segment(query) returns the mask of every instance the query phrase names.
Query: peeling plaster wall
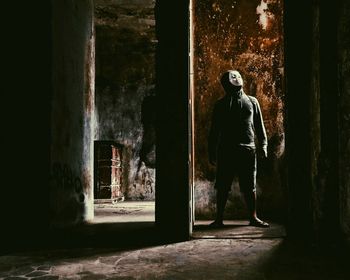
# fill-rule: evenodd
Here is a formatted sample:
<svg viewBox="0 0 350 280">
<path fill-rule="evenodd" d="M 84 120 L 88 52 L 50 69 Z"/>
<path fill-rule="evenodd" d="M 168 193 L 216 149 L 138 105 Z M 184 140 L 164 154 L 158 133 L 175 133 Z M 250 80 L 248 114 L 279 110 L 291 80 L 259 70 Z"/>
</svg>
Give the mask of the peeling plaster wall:
<svg viewBox="0 0 350 280">
<path fill-rule="evenodd" d="M 96 102 L 97 128 L 95 140 L 103 140 L 114 141 L 123 145 L 122 154 L 122 191 L 126 199 L 135 200 L 154 200 L 155 196 L 155 129 L 154 125 L 155 117 L 154 91 L 155 77 L 155 49 L 156 45 L 154 11 L 154 1 L 150 0 L 126 1 L 117 0 L 111 1 L 96 0 L 95 4 L 96 30 Z"/>
<path fill-rule="evenodd" d="M 340 156 L 339 161 L 340 171 L 339 169 L 340 179 L 340 191 L 339 195 L 340 201 L 340 220 L 342 233 L 344 234 L 350 246 L 350 79 L 349 81 L 350 73 L 350 5 L 349 1 L 344 1 L 340 7 L 340 13 L 338 26 L 339 40 L 338 54 L 339 56 L 339 87 L 340 91 L 339 110 L 339 123 L 340 141 L 339 145 L 340 149 L 339 154 Z"/>
<path fill-rule="evenodd" d="M 202 1 L 196 0 L 194 4 L 194 69 L 195 113 L 195 196 L 196 218 L 213 218 L 215 211 L 215 191 L 213 187 L 215 176 L 215 169 L 208 164 L 207 142 L 213 106 L 216 100 L 223 96 L 224 92 L 220 84 L 220 76 L 228 69 L 236 69 L 241 72 L 245 83 L 243 88 L 247 94 L 257 97 L 261 106 L 268 137 L 268 161 L 263 164 L 258 164 L 258 178 L 257 182 L 258 204 L 258 210 L 263 216 L 278 219 L 283 219 L 285 214 L 285 203 L 284 128 L 283 55 L 283 4 L 282 0 L 254 1 L 240 1 L 218 0 Z M 226 218 L 246 218 L 246 208 L 239 191 L 238 183 L 234 182 L 227 206 Z"/>
<path fill-rule="evenodd" d="M 93 219 L 93 183 L 92 179 L 93 169 L 93 144 L 94 122 L 94 52 L 93 9 L 92 1 L 80 0 L 53 1 L 53 66 L 54 72 L 53 79 L 52 118 L 51 171 L 50 211 L 52 224 L 56 226 L 65 226 Z"/>
</svg>

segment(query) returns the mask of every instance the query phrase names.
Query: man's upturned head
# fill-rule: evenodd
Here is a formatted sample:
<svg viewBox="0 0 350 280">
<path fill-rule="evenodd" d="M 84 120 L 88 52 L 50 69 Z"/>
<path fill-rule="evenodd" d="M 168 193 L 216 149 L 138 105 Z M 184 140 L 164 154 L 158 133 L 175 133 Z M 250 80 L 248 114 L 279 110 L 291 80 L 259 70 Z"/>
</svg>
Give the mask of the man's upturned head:
<svg viewBox="0 0 350 280">
<path fill-rule="evenodd" d="M 242 87 L 243 85 L 243 80 L 241 75 L 238 71 L 234 70 L 230 70 L 228 71 L 229 75 L 229 82 L 233 85 L 238 87 Z"/>
<path fill-rule="evenodd" d="M 242 88 L 243 84 L 243 80 L 241 74 L 236 70 L 229 70 L 223 74 L 221 78 L 221 83 L 223 87 L 226 91 L 230 91 L 230 89 L 232 89 L 236 90 Z"/>
</svg>

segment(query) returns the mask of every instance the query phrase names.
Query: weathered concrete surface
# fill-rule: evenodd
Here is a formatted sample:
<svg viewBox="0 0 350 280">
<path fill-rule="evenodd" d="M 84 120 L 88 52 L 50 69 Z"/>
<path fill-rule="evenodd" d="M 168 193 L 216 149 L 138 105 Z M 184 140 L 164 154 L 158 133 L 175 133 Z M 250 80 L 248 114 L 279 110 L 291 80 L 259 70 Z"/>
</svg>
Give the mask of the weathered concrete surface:
<svg viewBox="0 0 350 280">
<path fill-rule="evenodd" d="M 248 239 L 244 240 L 216 239 L 201 239 L 192 241 L 145 248 L 127 249 L 96 249 L 88 248 L 77 250 L 56 250 L 0 256 L 0 279 L 8 280 L 13 279 L 165 279 L 285 279 L 289 280 L 296 279 L 344 280 L 349 278 L 349 268 L 345 265 L 346 261 L 336 252 L 314 251 L 304 248 L 288 246 L 282 239 L 270 239 L 258 240 Z"/>
<path fill-rule="evenodd" d="M 193 17 L 194 21 L 194 76 L 195 160 L 195 192 L 196 214 L 197 218 L 212 218 L 215 210 L 215 193 L 213 189 L 213 182 L 215 178 L 215 169 L 208 164 L 207 142 L 213 106 L 215 101 L 225 94 L 219 81 L 221 76 L 227 69 L 238 69 L 243 75 L 245 92 L 250 95 L 256 96 L 260 103 L 268 136 L 268 162 L 258 165 L 258 209 L 261 214 L 268 217 L 283 219 L 286 212 L 285 203 L 284 129 L 284 111 L 283 72 L 284 66 L 283 55 L 283 1 L 279 0 L 259 1 L 225 1 L 210 0 L 212 1 L 194 1 Z M 245 206 L 238 189 L 238 183 L 234 182 L 231 195 L 228 202 L 226 214 L 226 218 L 244 218 L 246 214 Z"/>
<path fill-rule="evenodd" d="M 51 224 L 59 226 L 64 226 L 81 222 L 93 218 L 93 145 L 94 123 L 94 47 L 93 14 L 93 6 L 92 1 L 70 1 L 53 1 L 53 88 L 51 120 L 52 124 L 51 133 L 52 137 L 51 150 L 51 173 L 50 206 Z"/>
<path fill-rule="evenodd" d="M 152 98 L 154 94 L 155 76 L 155 53 L 156 41 L 155 34 L 154 1 L 149 0 L 137 1 L 105 1 L 97 0 L 95 4 L 96 50 L 96 102 L 97 128 L 95 140 L 109 140 L 117 142 L 124 147 L 122 151 L 123 156 L 122 163 L 123 176 L 122 181 L 122 190 L 126 199 L 135 200 L 155 200 L 155 144 L 154 121 L 155 105 Z"/>
</svg>

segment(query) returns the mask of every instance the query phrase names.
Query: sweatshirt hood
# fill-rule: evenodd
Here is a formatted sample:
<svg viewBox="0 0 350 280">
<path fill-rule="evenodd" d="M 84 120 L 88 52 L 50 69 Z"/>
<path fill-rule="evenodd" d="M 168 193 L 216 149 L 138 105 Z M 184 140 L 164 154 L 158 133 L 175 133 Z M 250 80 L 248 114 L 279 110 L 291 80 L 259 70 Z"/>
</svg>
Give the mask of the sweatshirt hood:
<svg viewBox="0 0 350 280">
<path fill-rule="evenodd" d="M 221 84 L 224 89 L 226 93 L 226 95 L 235 96 L 239 96 L 241 95 L 243 91 L 242 90 L 242 86 L 234 86 L 229 80 L 229 73 L 228 71 L 224 73 L 221 78 Z"/>
</svg>

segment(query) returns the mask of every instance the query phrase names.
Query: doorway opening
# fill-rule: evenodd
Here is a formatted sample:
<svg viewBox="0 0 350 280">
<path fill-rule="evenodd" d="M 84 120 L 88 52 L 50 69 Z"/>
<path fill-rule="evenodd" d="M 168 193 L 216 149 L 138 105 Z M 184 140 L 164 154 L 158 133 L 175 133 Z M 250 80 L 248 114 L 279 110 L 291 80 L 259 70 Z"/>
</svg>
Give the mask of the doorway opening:
<svg viewBox="0 0 350 280">
<path fill-rule="evenodd" d="M 155 223 L 155 112 L 154 108 L 155 66 L 155 53 L 156 43 L 154 11 L 154 1 L 114 1 L 94 0 L 94 12 L 95 36 L 96 40 L 95 57 L 96 66 L 95 75 L 95 99 L 96 129 L 94 145 L 94 223 L 121 223 L 140 222 Z"/>
<path fill-rule="evenodd" d="M 192 182 L 193 196 L 193 237 L 211 236 L 216 237 L 263 237 L 280 236 L 285 234 L 283 225 L 286 217 L 286 191 L 284 137 L 284 62 L 283 29 L 283 0 L 234 1 L 224 0 L 203 1 L 193 0 L 190 3 L 190 77 L 192 122 L 191 133 Z M 233 182 L 224 214 L 224 222 L 227 226 L 222 230 L 211 231 L 208 227 L 209 223 L 215 219 L 216 209 L 216 193 L 214 187 L 216 169 L 208 161 L 208 137 L 213 107 L 216 101 L 225 94 L 220 83 L 221 74 L 231 69 L 237 70 L 243 75 L 245 93 L 258 99 L 262 112 L 268 139 L 268 158 L 266 162 L 258 161 L 257 186 L 257 208 L 258 216 L 271 223 L 270 229 L 258 229 L 248 226 L 246 206 L 237 181 Z"/>
</svg>

